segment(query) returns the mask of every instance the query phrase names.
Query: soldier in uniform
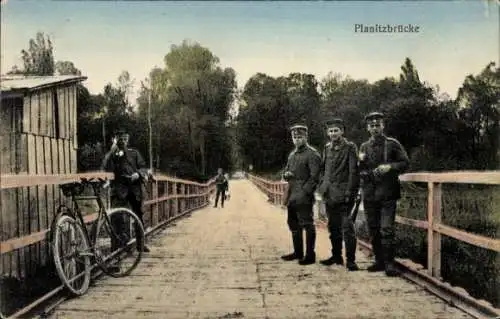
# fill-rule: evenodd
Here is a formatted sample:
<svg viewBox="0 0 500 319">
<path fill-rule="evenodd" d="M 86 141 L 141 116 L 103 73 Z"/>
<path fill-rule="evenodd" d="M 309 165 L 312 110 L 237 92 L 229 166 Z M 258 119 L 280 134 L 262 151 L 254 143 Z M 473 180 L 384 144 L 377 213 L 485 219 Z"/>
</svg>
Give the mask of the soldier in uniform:
<svg viewBox="0 0 500 319">
<path fill-rule="evenodd" d="M 226 177 L 223 173 L 223 169 L 219 167 L 218 172 L 218 173 L 215 179 L 216 187 L 216 199 L 215 197 L 214 209 L 218 204 L 219 198 L 221 198 L 221 206 L 223 209 L 224 205 L 225 197 L 225 193 L 228 188 L 228 182 Z"/>
<path fill-rule="evenodd" d="M 283 179 L 288 181 L 288 186 L 285 203 L 288 211 L 288 218 L 287 222 L 292 235 L 292 239 L 294 251 L 290 254 L 280 257 L 284 260 L 289 261 L 298 259 L 300 265 L 307 265 L 315 263 L 316 259 L 315 251 L 316 231 L 313 217 L 314 193 L 318 184 L 320 171 L 321 159 L 319 152 L 309 145 L 307 141 L 308 137 L 308 130 L 306 126 L 302 125 L 295 125 L 290 128 L 292 138 L 295 148 L 290 154 L 283 174 Z M 304 229 L 306 234 L 306 253 L 304 257 L 303 233 Z"/>
<path fill-rule="evenodd" d="M 409 166 L 409 158 L 403 146 L 395 139 L 384 135 L 384 115 L 379 112 L 374 112 L 367 115 L 365 119 L 371 138 L 360 146 L 359 160 L 363 203 L 370 232 L 372 246 L 376 262 L 366 269 L 371 272 L 380 271 L 385 271 L 388 276 L 396 276 L 398 273 L 394 265 L 394 256 L 395 218 L 397 203 L 401 196 L 399 175 L 405 172 Z"/>
<path fill-rule="evenodd" d="M 319 193 L 325 200 L 326 211 L 328 218 L 328 227 L 332 249 L 330 258 L 320 261 L 321 264 L 329 266 L 333 264 L 344 265 L 342 254 L 342 242 L 344 239 L 346 250 L 346 266 L 348 270 L 355 271 L 359 269 L 355 262 L 355 255 L 357 242 L 356 237 L 354 223 L 350 216 L 359 187 L 358 154 L 356 145 L 346 139 L 343 135 L 345 130 L 345 126 L 342 119 L 334 119 L 326 123 L 327 132 L 330 142 L 325 145 L 322 158 L 323 173 L 321 185 L 319 188 Z"/>
<path fill-rule="evenodd" d="M 102 165 L 103 170 L 114 173 L 113 189 L 112 198 L 113 207 L 126 207 L 128 203 L 132 210 L 139 218 L 144 225 L 142 208 L 145 190 L 143 183 L 146 180 L 150 173 L 143 158 L 138 150 L 128 147 L 129 135 L 126 131 L 121 129 L 117 133 L 110 151 L 105 156 Z M 114 220 L 113 223 L 118 229 L 124 229 L 123 221 Z M 150 252 L 148 247 L 144 245 L 143 252 Z"/>
</svg>

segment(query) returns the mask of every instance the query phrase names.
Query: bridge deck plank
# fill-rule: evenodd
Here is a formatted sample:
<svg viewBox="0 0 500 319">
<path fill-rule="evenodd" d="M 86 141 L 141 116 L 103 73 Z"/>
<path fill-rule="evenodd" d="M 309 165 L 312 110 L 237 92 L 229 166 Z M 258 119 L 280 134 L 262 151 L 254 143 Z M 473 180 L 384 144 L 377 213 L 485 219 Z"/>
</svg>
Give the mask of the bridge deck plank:
<svg viewBox="0 0 500 319">
<path fill-rule="evenodd" d="M 58 307 L 51 318 L 227 318 L 460 318 L 470 317 L 409 282 L 399 278 L 389 278 L 381 273 L 369 273 L 365 271 L 350 273 L 338 266 L 327 267 L 317 264 L 303 267 L 294 262 L 282 262 L 278 257 L 292 248 L 286 223 L 286 215 L 278 208 L 267 203 L 265 198 L 249 181 L 232 181 L 231 186 L 232 196 L 224 209 L 211 207 L 195 212 L 189 217 L 178 221 L 155 236 L 149 243 L 152 250 L 130 277 L 120 279 L 105 277 L 96 282 L 85 296 L 67 301 Z M 325 229 L 319 228 L 317 239 L 317 254 L 319 258 L 327 258 L 330 248 L 328 235 Z M 360 251 L 357 256 L 360 267 L 365 270 L 371 261 Z"/>
</svg>

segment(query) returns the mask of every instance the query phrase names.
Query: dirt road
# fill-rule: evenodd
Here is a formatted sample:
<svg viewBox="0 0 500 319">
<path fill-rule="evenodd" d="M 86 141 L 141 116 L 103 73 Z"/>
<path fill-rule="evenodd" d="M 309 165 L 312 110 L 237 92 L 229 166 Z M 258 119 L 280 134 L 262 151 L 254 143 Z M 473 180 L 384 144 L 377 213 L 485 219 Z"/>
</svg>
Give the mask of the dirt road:
<svg viewBox="0 0 500 319">
<path fill-rule="evenodd" d="M 118 279 L 105 277 L 96 282 L 86 295 L 66 302 L 59 306 L 51 318 L 159 318 L 174 319 L 197 318 L 301 318 L 470 318 L 459 310 L 450 306 L 416 286 L 400 278 L 388 278 L 382 273 L 369 273 L 364 270 L 371 263 L 362 252 L 358 252 L 358 264 L 363 270 L 351 273 L 339 266 L 324 267 L 320 264 L 300 266 L 295 262 L 284 262 L 278 257 L 292 249 L 284 211 L 266 202 L 266 198 L 248 181 L 231 181 L 231 198 L 223 209 L 210 207 L 195 212 L 154 236 L 149 245 L 152 250 L 130 277 Z M 330 246 L 326 230 L 318 229 L 317 254 L 319 259 L 328 257 Z"/>
</svg>

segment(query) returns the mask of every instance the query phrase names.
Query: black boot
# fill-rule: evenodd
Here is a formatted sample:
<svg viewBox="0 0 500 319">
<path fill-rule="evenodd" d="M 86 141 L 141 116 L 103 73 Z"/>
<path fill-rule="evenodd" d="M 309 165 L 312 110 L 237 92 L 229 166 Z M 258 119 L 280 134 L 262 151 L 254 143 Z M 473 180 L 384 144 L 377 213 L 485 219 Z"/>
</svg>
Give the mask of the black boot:
<svg viewBox="0 0 500 319">
<path fill-rule="evenodd" d="M 349 271 L 355 271 L 359 270 L 359 268 L 355 262 L 356 246 L 357 242 L 356 241 L 356 237 L 354 236 L 349 237 L 345 236 L 346 238 L 345 244 L 346 248 L 346 256 L 347 260 L 346 267 Z"/>
<path fill-rule="evenodd" d="M 330 258 L 323 260 L 320 261 L 321 264 L 328 266 L 335 264 L 338 265 L 343 265 L 344 262 L 342 256 L 333 256 L 333 254 Z"/>
<path fill-rule="evenodd" d="M 286 261 L 290 261 L 294 260 L 299 259 L 299 260 L 303 258 L 303 237 L 302 230 L 298 231 L 293 231 L 292 234 L 292 239 L 294 251 L 293 253 L 281 256 L 281 260 L 282 259 Z"/>
<path fill-rule="evenodd" d="M 385 269 L 385 264 L 383 262 L 379 261 L 375 261 L 375 263 L 374 263 L 367 268 L 367 271 L 370 272 L 377 272 L 384 271 Z"/>
<path fill-rule="evenodd" d="M 371 241 L 373 253 L 375 257 L 375 262 L 367 268 L 367 271 L 371 272 L 375 272 L 384 271 L 385 269 L 385 264 L 382 250 L 382 246 L 380 236 L 379 234 L 375 235 L 371 235 L 373 236 Z"/>
<path fill-rule="evenodd" d="M 385 272 L 387 276 L 392 277 L 398 276 L 399 274 L 394 262 L 394 249 L 391 243 L 386 243 L 384 246 L 384 250 L 385 268 Z"/>
<path fill-rule="evenodd" d="M 396 267 L 394 263 L 395 262 L 387 262 L 385 266 L 385 272 L 387 276 L 391 277 L 395 277 L 399 275 L 399 272 Z"/>
<path fill-rule="evenodd" d="M 347 262 L 346 267 L 349 271 L 358 271 L 359 269 L 359 268 L 355 262 Z"/>
<path fill-rule="evenodd" d="M 332 253 L 331 257 L 327 259 L 323 260 L 320 261 L 321 264 L 328 266 L 335 264 L 338 265 L 343 265 L 344 261 L 342 257 L 342 237 L 338 235 L 337 230 L 331 229 L 330 232 L 330 240 L 332 247 L 331 253 Z"/>
<path fill-rule="evenodd" d="M 316 261 L 315 249 L 316 233 L 315 227 L 313 224 L 311 227 L 306 230 L 306 256 L 301 260 L 299 262 L 300 265 L 305 265 L 314 264 Z"/>
</svg>

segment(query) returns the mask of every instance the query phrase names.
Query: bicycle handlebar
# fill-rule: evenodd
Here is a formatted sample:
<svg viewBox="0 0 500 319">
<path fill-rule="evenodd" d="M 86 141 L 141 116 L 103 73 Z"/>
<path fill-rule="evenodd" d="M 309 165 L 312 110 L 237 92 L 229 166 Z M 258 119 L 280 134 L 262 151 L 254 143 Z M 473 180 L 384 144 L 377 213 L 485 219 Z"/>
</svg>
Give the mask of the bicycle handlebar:
<svg viewBox="0 0 500 319">
<path fill-rule="evenodd" d="M 104 188 L 108 187 L 110 183 L 108 179 L 107 178 L 105 179 L 98 177 L 97 180 L 98 184 Z M 92 177 L 93 178 L 87 178 L 81 177 L 83 178 L 80 178 L 82 184 L 91 184 L 96 183 L 96 178 Z"/>
<path fill-rule="evenodd" d="M 89 178 L 81 177 L 80 179 L 82 184 L 89 184 L 96 183 L 96 178 L 97 180 L 97 182 L 104 188 L 108 187 L 110 184 L 110 180 L 106 178 L 104 179 L 99 177 L 95 178 L 93 177 Z M 153 181 L 157 180 L 155 179 L 153 174 L 147 174 L 147 179 Z M 141 175 L 140 179 L 142 177 Z"/>
</svg>

